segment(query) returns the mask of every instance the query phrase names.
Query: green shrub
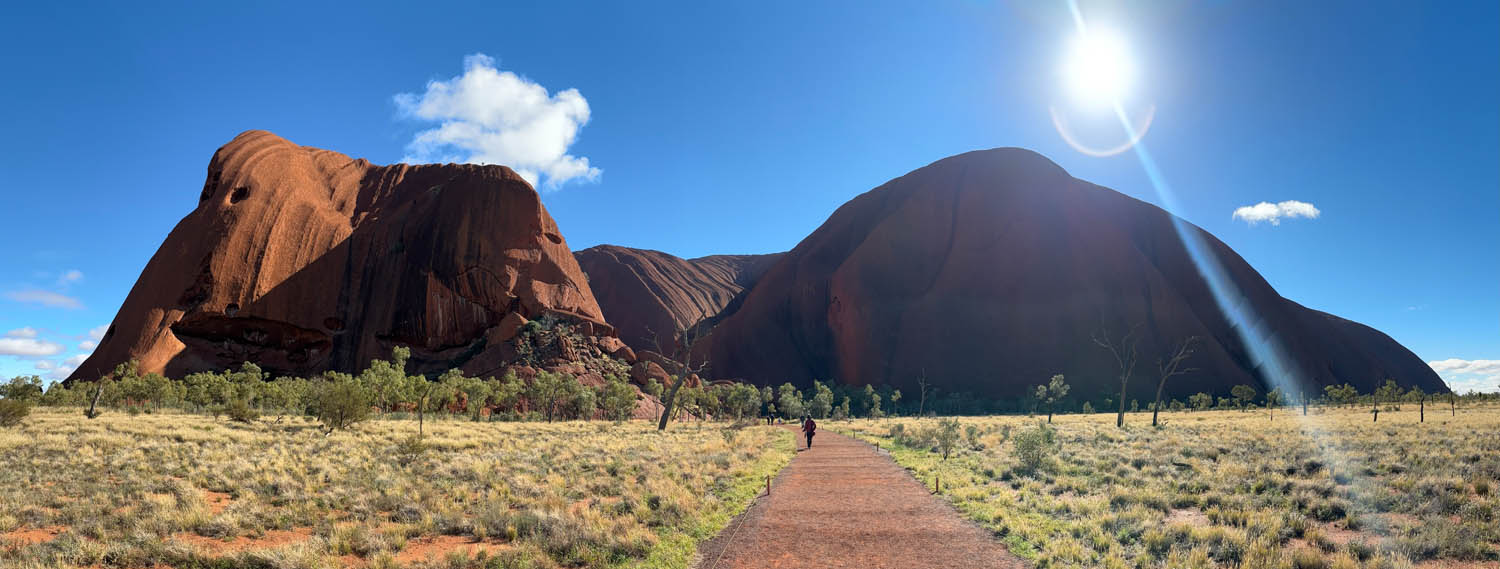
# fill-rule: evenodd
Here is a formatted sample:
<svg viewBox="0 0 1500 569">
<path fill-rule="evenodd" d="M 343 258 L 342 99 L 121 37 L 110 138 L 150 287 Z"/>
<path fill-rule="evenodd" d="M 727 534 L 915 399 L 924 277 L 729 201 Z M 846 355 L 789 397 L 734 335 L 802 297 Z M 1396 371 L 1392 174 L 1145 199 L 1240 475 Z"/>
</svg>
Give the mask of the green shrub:
<svg viewBox="0 0 1500 569">
<path fill-rule="evenodd" d="M 0 427 L 12 427 L 20 424 L 21 421 L 30 414 L 31 408 L 31 404 L 27 401 L 15 398 L 0 399 Z"/>
<path fill-rule="evenodd" d="M 357 423 L 368 419 L 371 413 L 371 399 L 369 393 L 357 382 L 348 378 L 342 378 L 329 381 L 317 387 L 312 403 L 313 414 L 323 425 L 326 433 L 348 428 Z"/>
<path fill-rule="evenodd" d="M 901 423 L 896 423 L 889 428 L 889 436 L 896 444 L 906 444 L 906 434 L 905 425 Z"/>
<path fill-rule="evenodd" d="M 223 409 L 223 414 L 231 420 L 240 423 L 251 423 L 259 418 L 259 413 L 244 399 L 236 399 L 225 405 Z"/>
<path fill-rule="evenodd" d="M 1052 456 L 1058 452 L 1060 446 L 1056 437 L 1056 431 L 1051 426 L 1039 423 L 1035 429 L 1022 430 L 1013 436 L 1013 454 L 1021 463 L 1022 469 L 1026 472 L 1034 472 L 1044 466 Z"/>
<path fill-rule="evenodd" d="M 960 439 L 960 423 L 955 419 L 942 419 L 934 436 L 937 449 L 941 454 L 943 459 L 946 460 L 957 446 Z"/>
<path fill-rule="evenodd" d="M 420 436 L 413 436 L 401 440 L 394 445 L 393 452 L 397 462 L 403 466 L 409 465 L 421 459 L 430 449 L 430 445 L 423 440 Z"/>
</svg>

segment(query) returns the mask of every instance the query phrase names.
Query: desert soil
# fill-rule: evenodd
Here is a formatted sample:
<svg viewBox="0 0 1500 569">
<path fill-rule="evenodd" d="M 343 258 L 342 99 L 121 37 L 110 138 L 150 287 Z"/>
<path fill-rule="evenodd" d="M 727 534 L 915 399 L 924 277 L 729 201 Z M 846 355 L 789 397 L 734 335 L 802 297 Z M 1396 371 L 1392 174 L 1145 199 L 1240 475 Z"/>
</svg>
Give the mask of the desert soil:
<svg viewBox="0 0 1500 569">
<path fill-rule="evenodd" d="M 1009 552 L 987 531 L 963 519 L 951 505 L 933 494 L 882 452 L 869 444 L 830 432 L 819 431 L 810 450 L 802 450 L 773 482 L 769 496 L 762 495 L 755 504 L 713 539 L 701 545 L 697 569 L 781 568 L 1023 568 L 1025 562 Z"/>
</svg>

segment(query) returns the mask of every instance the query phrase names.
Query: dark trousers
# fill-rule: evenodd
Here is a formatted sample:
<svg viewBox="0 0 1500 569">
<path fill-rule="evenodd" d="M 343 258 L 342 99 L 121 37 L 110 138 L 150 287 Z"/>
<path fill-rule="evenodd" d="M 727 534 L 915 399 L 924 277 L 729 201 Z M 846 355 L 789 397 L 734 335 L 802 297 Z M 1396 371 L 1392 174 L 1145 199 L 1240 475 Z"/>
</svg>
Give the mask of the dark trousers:
<svg viewBox="0 0 1500 569">
<path fill-rule="evenodd" d="M 807 440 L 806 448 L 810 448 L 811 446 L 814 435 L 814 433 L 807 433 L 806 436 L 806 442 Z"/>
</svg>

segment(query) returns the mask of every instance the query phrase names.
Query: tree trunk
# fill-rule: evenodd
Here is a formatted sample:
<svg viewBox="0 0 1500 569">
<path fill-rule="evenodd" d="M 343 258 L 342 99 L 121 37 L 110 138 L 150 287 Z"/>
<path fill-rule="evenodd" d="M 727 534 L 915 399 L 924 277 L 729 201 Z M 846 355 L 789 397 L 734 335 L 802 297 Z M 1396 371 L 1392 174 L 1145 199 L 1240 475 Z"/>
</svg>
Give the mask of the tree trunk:
<svg viewBox="0 0 1500 569">
<path fill-rule="evenodd" d="M 1164 377 L 1163 380 L 1159 383 L 1155 398 L 1155 402 L 1153 406 L 1152 427 L 1158 426 L 1158 415 L 1165 381 Z"/>
<path fill-rule="evenodd" d="M 98 402 L 102 395 L 103 387 L 102 382 L 96 380 L 96 388 L 89 407 L 86 413 L 86 418 L 91 419 L 96 418 L 98 415 L 96 409 Z"/>
<path fill-rule="evenodd" d="M 1122 385 L 1120 395 L 1119 405 L 1117 415 L 1117 428 L 1123 428 L 1123 419 L 1125 411 L 1125 401 L 1126 387 L 1129 379 L 1122 379 Z"/>
<path fill-rule="evenodd" d="M 1306 416 L 1307 414 L 1307 399 L 1304 390 L 1301 394 L 1301 399 L 1303 415 Z"/>
<path fill-rule="evenodd" d="M 1456 396 L 1450 389 L 1450 407 L 1452 416 L 1456 417 Z"/>
<path fill-rule="evenodd" d="M 1419 423 L 1425 422 L 1425 395 L 1419 399 Z"/>
<path fill-rule="evenodd" d="M 678 391 L 686 381 L 686 375 L 680 377 L 667 391 L 662 401 L 664 408 L 658 423 L 658 431 L 665 430 L 673 410 L 674 401 Z"/>
</svg>

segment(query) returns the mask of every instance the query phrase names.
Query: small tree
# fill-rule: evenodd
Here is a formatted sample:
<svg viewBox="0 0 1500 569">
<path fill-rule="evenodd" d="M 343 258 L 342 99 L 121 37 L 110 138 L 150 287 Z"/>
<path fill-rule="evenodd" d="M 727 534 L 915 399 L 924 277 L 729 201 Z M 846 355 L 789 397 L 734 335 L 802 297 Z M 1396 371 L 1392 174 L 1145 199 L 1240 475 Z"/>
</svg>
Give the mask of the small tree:
<svg viewBox="0 0 1500 569">
<path fill-rule="evenodd" d="M 313 389 L 311 408 L 315 416 L 324 426 L 325 435 L 330 434 L 334 431 L 346 429 L 368 418 L 371 412 L 371 396 L 366 388 L 347 374 L 331 372 L 325 374 L 325 380 Z"/>
<path fill-rule="evenodd" d="M 1046 385 L 1037 385 L 1035 395 L 1038 400 L 1046 405 L 1048 416 L 1047 422 L 1051 424 L 1053 415 L 1054 407 L 1055 403 L 1063 398 L 1069 393 L 1070 387 L 1065 381 L 1064 375 L 1060 374 L 1054 374 Z"/>
<path fill-rule="evenodd" d="M 955 419 L 950 418 L 940 421 L 935 436 L 935 440 L 937 447 L 941 454 L 943 460 L 947 460 L 951 453 L 956 447 L 961 438 L 961 424 Z"/>
<path fill-rule="evenodd" d="M 900 390 L 893 390 L 890 395 L 890 399 L 892 407 L 892 413 L 896 414 L 898 409 L 897 405 L 902 398 L 902 394 Z"/>
<path fill-rule="evenodd" d="M 1358 392 L 1352 385 L 1345 383 L 1341 385 L 1328 385 L 1324 387 L 1325 395 L 1329 401 L 1337 405 L 1348 405 L 1352 406 L 1358 399 Z"/>
<path fill-rule="evenodd" d="M 810 402 L 808 410 L 813 417 L 819 419 L 824 419 L 829 416 L 833 408 L 833 393 L 826 385 L 819 381 L 814 380 L 814 394 Z"/>
<path fill-rule="evenodd" d="M 41 377 L 34 375 L 29 376 L 17 376 L 12 378 L 9 383 L 0 386 L 0 398 L 17 401 L 23 401 L 31 403 L 35 403 L 40 400 L 44 393 Z"/>
<path fill-rule="evenodd" d="M 1182 367 L 1183 363 L 1193 354 L 1193 345 L 1197 340 L 1197 336 L 1190 336 L 1177 345 L 1173 350 L 1164 357 L 1159 359 L 1157 363 L 1158 373 L 1158 381 L 1153 408 L 1152 426 L 1157 426 L 1163 391 L 1166 383 L 1172 376 L 1183 375 L 1197 370 L 1195 369 Z"/>
<path fill-rule="evenodd" d="M 1246 410 L 1247 406 L 1253 402 L 1258 392 L 1255 388 L 1249 385 L 1242 384 L 1234 386 L 1231 390 L 1231 394 L 1234 398 L 1236 404 L 1243 413 Z"/>
<path fill-rule="evenodd" d="M 418 414 L 419 426 L 418 439 L 425 437 L 425 415 L 427 411 L 442 407 L 444 403 L 456 393 L 451 388 L 451 383 L 438 380 L 430 380 L 421 375 L 413 375 L 408 377 L 412 385 L 412 391 L 415 395 L 415 409 Z M 456 369 L 450 369 L 448 373 L 457 372 L 461 376 L 462 372 Z"/>
<path fill-rule="evenodd" d="M 551 422 L 557 418 L 565 411 L 564 407 L 573 395 L 570 383 L 576 383 L 570 375 L 541 370 L 536 375 L 527 387 L 526 398 L 531 407 L 541 411 L 546 421 Z"/>
<path fill-rule="evenodd" d="M 1278 387 L 1273 389 L 1266 394 L 1266 407 L 1270 416 L 1270 420 L 1274 420 L 1274 409 L 1285 404 L 1285 397 L 1281 389 Z"/>
<path fill-rule="evenodd" d="M 678 330 L 676 335 L 680 340 L 681 349 L 678 353 L 682 354 L 681 361 L 669 358 L 665 358 L 673 369 L 667 371 L 673 377 L 673 382 L 660 399 L 663 406 L 663 410 L 658 422 L 658 431 L 664 430 L 673 414 L 677 395 L 692 376 L 702 372 L 707 368 L 708 363 L 707 359 L 695 361 L 695 347 L 700 340 L 711 332 L 712 328 L 706 330 L 695 326 Z M 662 350 L 659 340 L 655 338 L 655 333 L 651 332 L 659 354 L 667 354 Z"/>
<path fill-rule="evenodd" d="M 778 392 L 777 407 L 785 418 L 800 418 L 806 414 L 805 406 L 802 397 L 801 392 L 796 389 L 794 385 L 788 382 L 778 388 Z"/>
<path fill-rule="evenodd" d="M 1213 406 L 1214 401 L 1212 396 L 1204 392 L 1200 392 L 1189 397 L 1188 402 L 1191 407 L 1196 410 L 1206 410 Z"/>
<path fill-rule="evenodd" d="M 1049 458 L 1059 450 L 1055 429 L 1045 424 L 1038 423 L 1035 429 L 1022 429 L 1013 436 L 1013 455 L 1020 461 L 1022 472 L 1033 473 L 1045 466 Z"/>
<path fill-rule="evenodd" d="M 1107 327 L 1101 326 L 1100 330 L 1093 336 L 1094 343 L 1110 352 L 1116 362 L 1119 373 L 1120 389 L 1119 409 L 1117 415 L 1117 427 L 1123 428 L 1127 385 L 1137 361 L 1137 352 L 1136 347 L 1139 339 L 1138 335 L 1140 324 L 1136 324 L 1125 335 L 1117 339 L 1112 338 Z"/>
<path fill-rule="evenodd" d="M 617 377 L 611 376 L 605 386 L 601 388 L 599 399 L 605 418 L 614 421 L 623 421 L 629 419 L 636 408 L 638 397 L 634 389 L 623 380 Z"/>
</svg>

